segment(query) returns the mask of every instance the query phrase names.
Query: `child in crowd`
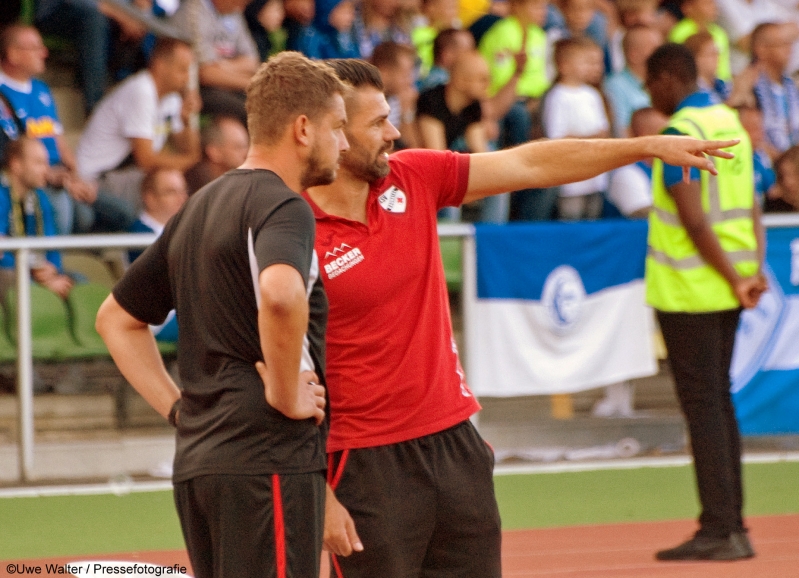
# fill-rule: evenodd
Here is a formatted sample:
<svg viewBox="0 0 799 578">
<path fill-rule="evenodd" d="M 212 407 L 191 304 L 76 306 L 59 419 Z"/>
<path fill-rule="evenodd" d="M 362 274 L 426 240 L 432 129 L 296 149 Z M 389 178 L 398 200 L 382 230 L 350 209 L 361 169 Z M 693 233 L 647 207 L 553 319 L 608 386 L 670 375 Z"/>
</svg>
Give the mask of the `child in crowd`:
<svg viewBox="0 0 799 578">
<path fill-rule="evenodd" d="M 516 94 L 522 99 L 540 99 L 549 85 L 546 70 L 547 39 L 542 27 L 546 14 L 547 0 L 511 0 L 509 6 L 510 12 L 509 16 L 498 21 L 483 35 L 479 45 L 479 50 L 488 63 L 491 77 L 490 95 L 495 95 L 516 73 L 516 62 L 513 55 L 525 49 L 527 56 L 525 68 L 521 71 Z"/>
<path fill-rule="evenodd" d="M 602 50 L 598 45 L 592 43 L 586 49 L 585 63 L 586 69 L 586 75 L 585 82 L 597 90 L 601 96 L 607 119 L 613 128 L 613 113 L 609 99 L 603 88 L 605 76 L 605 55 Z"/>
<path fill-rule="evenodd" d="M 731 92 L 731 84 L 717 77 L 719 51 L 711 34 L 705 29 L 685 39 L 684 45 L 693 53 L 696 62 L 698 75 L 698 84 L 699 88 L 711 94 L 720 102 L 726 102 Z"/>
<path fill-rule="evenodd" d="M 763 127 L 763 113 L 755 107 L 742 106 L 737 108 L 741 124 L 749 135 L 752 144 L 754 168 L 755 190 L 760 207 L 764 205 L 767 194 L 775 184 L 776 178 L 772 162 L 765 147 L 765 135 Z"/>
<path fill-rule="evenodd" d="M 460 28 L 460 21 L 458 17 L 458 0 L 422 0 L 421 10 L 422 16 L 421 21 L 411 30 L 411 39 L 421 62 L 420 76 L 427 76 L 433 65 L 433 43 L 439 32 L 451 28 Z"/>
<path fill-rule="evenodd" d="M 286 49 L 287 33 L 283 26 L 283 21 L 286 15 L 283 0 L 254 0 L 244 9 L 244 15 L 249 29 L 258 49 L 260 58 L 265 61 L 272 55 Z"/>
<path fill-rule="evenodd" d="M 469 31 L 450 28 L 439 32 L 433 43 L 433 65 L 427 75 L 422 78 L 416 83 L 420 93 L 448 82 L 452 68 L 460 54 L 474 50 L 475 46 L 474 38 Z"/>
<path fill-rule="evenodd" d="M 493 98 L 509 85 L 514 88 L 516 100 L 506 107 L 500 122 L 499 146 L 504 148 L 525 143 L 540 132 L 540 123 L 532 121 L 538 117 L 540 100 L 550 84 L 547 74 L 547 37 L 542 27 L 546 18 L 547 10 L 547 0 L 509 0 L 509 16 L 496 22 L 482 37 L 479 43 L 479 50 L 488 63 L 491 77 L 489 96 Z M 545 220 L 550 218 L 554 202 L 554 193 L 544 189 L 527 189 L 513 193 L 511 203 L 511 217 L 520 220 Z M 492 112 L 491 117 L 500 118 Z"/>
<path fill-rule="evenodd" d="M 799 211 L 799 146 L 793 146 L 777 158 L 774 164 L 777 177 L 777 183 L 768 196 L 764 208 L 764 212 L 794 212 Z"/>
<path fill-rule="evenodd" d="M 580 137 L 585 138 L 601 138 L 610 136 L 610 125 L 601 94 L 587 82 L 591 79 L 591 51 L 596 49 L 596 45 L 586 38 L 560 40 L 555 45 L 555 62 L 558 73 L 556 82 L 546 96 L 543 108 L 543 123 L 546 136 L 550 138 Z M 601 217 L 603 206 L 603 194 L 607 187 L 608 175 L 600 175 L 591 179 L 561 186 L 558 201 L 558 217 L 566 220 L 595 219 Z"/>
<path fill-rule="evenodd" d="M 651 104 L 650 96 L 645 86 L 647 60 L 652 54 L 663 42 L 663 38 L 660 32 L 656 27 L 641 25 L 634 25 L 626 30 L 623 41 L 624 60 L 625 66 L 623 70 L 610 74 L 607 78 L 604 85 L 605 93 L 612 106 L 612 123 L 615 135 L 621 137 L 629 136 L 630 123 L 633 112 L 639 109 L 647 107 Z"/>
<path fill-rule="evenodd" d="M 608 199 L 619 211 L 624 216 L 630 218 L 647 218 L 652 205 L 652 192 L 651 188 L 652 168 L 652 159 L 648 159 L 619 168 L 611 173 L 608 194 Z M 666 128 L 669 119 L 664 114 L 651 107 L 647 107 L 635 111 L 632 115 L 630 125 L 630 135 L 634 137 L 656 135 Z"/>
<path fill-rule="evenodd" d="M 287 31 L 286 50 L 294 50 L 302 52 L 306 45 L 310 36 L 313 35 L 312 25 L 316 10 L 314 0 L 284 0 L 285 17 L 283 23 L 283 28 Z"/>
<path fill-rule="evenodd" d="M 591 39 L 601 48 L 603 55 L 609 53 L 608 42 L 608 19 L 598 10 L 601 0 L 560 0 L 557 5 L 563 17 L 562 24 L 547 28 L 547 35 L 550 46 L 559 40 L 566 38 L 579 38 L 586 37 Z M 549 62 L 550 66 L 554 68 L 554 62 Z"/>
<path fill-rule="evenodd" d="M 354 22 L 356 14 L 354 0 L 316 0 L 316 12 L 313 24 L 316 36 L 309 47 L 308 57 L 323 59 L 334 58 L 360 58 L 360 52 L 354 27 Z"/>
<path fill-rule="evenodd" d="M 405 7 L 402 0 L 362 0 L 357 6 L 355 22 L 355 26 L 361 57 L 365 59 L 370 59 L 376 47 L 380 44 L 386 42 L 394 42 L 399 44 L 410 45 L 409 31 L 406 26 L 407 22 Z"/>
<path fill-rule="evenodd" d="M 378 69 L 383 83 L 385 96 L 390 108 L 388 119 L 399 131 L 402 136 L 394 143 L 397 149 L 418 147 L 419 140 L 416 122 L 416 106 L 418 97 L 415 75 L 416 53 L 410 45 L 391 41 L 379 44 L 375 47 L 371 59 L 372 64 Z"/>
<path fill-rule="evenodd" d="M 657 9 L 659 0 L 616 0 L 617 16 L 618 20 L 609 36 L 609 56 L 610 66 L 609 73 L 617 73 L 625 69 L 626 63 L 623 44 L 623 40 L 627 32 L 631 29 L 639 27 L 657 28 L 659 22 Z"/>
<path fill-rule="evenodd" d="M 687 38 L 705 29 L 712 37 L 717 47 L 719 53 L 716 77 L 726 82 L 732 81 L 732 77 L 730 65 L 730 55 L 729 40 L 725 31 L 715 23 L 718 16 L 718 10 L 715 0 L 681 0 L 680 7 L 685 17 L 673 27 L 668 37 L 669 42 L 684 43 Z"/>
<path fill-rule="evenodd" d="M 470 24 L 464 20 L 464 24 L 468 24 L 468 29 L 473 36 L 477 45 L 479 45 L 484 34 L 497 22 L 510 14 L 509 4 L 509 0 L 492 0 L 487 12 L 481 15 Z M 464 1 L 461 1 L 461 13 L 463 16 L 463 9 Z"/>
</svg>

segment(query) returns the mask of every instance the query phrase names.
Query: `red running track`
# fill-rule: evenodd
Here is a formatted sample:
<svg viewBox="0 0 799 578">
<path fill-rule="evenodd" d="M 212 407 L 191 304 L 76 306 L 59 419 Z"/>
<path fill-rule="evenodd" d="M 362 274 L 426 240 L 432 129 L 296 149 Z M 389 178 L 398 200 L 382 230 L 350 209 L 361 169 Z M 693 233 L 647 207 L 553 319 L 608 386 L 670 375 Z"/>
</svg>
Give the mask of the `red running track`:
<svg viewBox="0 0 799 578">
<path fill-rule="evenodd" d="M 503 578 L 788 578 L 799 578 L 799 514 L 790 515 L 753 517 L 746 519 L 750 529 L 750 538 L 757 553 L 754 559 L 732 562 L 658 562 L 653 559 L 655 551 L 673 546 L 690 537 L 695 529 L 694 521 L 677 521 L 585 526 L 506 531 L 503 540 Z M 37 560 L 13 560 L 18 564 L 39 565 L 87 560 L 139 561 L 171 566 L 175 564 L 189 566 L 187 552 L 179 550 L 108 555 L 62 557 Z M 0 577 L 12 576 L 6 570 L 8 559 L 0 564 Z"/>
</svg>

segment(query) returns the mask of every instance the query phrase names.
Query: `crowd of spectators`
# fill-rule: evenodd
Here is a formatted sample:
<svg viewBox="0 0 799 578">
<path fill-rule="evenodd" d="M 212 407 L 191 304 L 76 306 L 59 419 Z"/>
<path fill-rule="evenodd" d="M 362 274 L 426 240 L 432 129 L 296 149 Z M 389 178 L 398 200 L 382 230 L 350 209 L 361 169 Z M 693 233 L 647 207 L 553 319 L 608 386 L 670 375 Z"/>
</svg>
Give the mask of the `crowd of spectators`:
<svg viewBox="0 0 799 578">
<path fill-rule="evenodd" d="M 364 58 L 379 68 L 391 108 L 391 121 L 402 133 L 395 146 L 482 152 L 515 145 L 537 138 L 646 136 L 662 129 L 666 120 L 652 109 L 644 84 L 647 57 L 665 41 L 684 43 L 696 57 L 702 90 L 737 109 L 755 147 L 755 188 L 765 211 L 799 211 L 799 152 L 799 92 L 794 77 L 799 69 L 799 0 L 787 0 L 361 0 L 35 0 L 27 24 L 17 23 L 22 2 L 8 4 L 0 15 L 5 24 L 0 39 L 0 145 L 25 136 L 44 144 L 49 165 L 34 204 L 48 225 L 32 227 L 45 235 L 138 230 L 155 182 L 174 172 L 185 174 L 188 194 L 242 162 L 248 146 L 243 92 L 259 63 L 280 50 L 297 50 L 313 58 Z M 647 162 L 611 174 L 553 189 L 515 191 L 460 210 L 443 211 L 441 219 L 489 221 L 646 217 L 651 200 Z M 43 80 L 50 38 L 67 39 L 78 53 L 76 73 L 88 119 L 74 151 L 65 137 L 52 91 Z M 10 190 L 7 224 L 13 222 L 20 191 Z M 4 184 L 11 181 L 13 159 L 3 160 Z M 6 234 L 22 234 L 24 219 Z M 162 21 L 174 39 L 151 24 Z M 34 148 L 25 145 L 23 158 Z"/>
</svg>

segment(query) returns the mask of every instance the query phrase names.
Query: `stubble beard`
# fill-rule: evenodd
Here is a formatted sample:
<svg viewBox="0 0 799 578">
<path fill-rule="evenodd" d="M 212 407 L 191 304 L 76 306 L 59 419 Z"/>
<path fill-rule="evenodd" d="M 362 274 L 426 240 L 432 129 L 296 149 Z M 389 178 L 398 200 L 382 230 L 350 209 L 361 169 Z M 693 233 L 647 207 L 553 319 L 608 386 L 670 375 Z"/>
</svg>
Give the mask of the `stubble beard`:
<svg viewBox="0 0 799 578">
<path fill-rule="evenodd" d="M 355 176 L 369 183 L 372 183 L 385 177 L 389 174 L 390 168 L 387 162 L 382 157 L 383 153 L 390 153 L 393 148 L 393 142 L 381 148 L 376 157 L 369 162 L 360 160 L 360 158 L 364 158 L 368 155 L 363 154 L 364 149 L 350 140 L 351 149 L 342 156 L 342 166 Z M 359 158 L 353 157 L 353 153 L 358 154 Z"/>
<path fill-rule="evenodd" d="M 335 181 L 338 165 L 338 160 L 334 166 L 323 166 L 318 147 L 314 146 L 309 156 L 305 170 L 301 176 L 300 183 L 303 191 L 311 187 L 329 185 Z"/>
</svg>

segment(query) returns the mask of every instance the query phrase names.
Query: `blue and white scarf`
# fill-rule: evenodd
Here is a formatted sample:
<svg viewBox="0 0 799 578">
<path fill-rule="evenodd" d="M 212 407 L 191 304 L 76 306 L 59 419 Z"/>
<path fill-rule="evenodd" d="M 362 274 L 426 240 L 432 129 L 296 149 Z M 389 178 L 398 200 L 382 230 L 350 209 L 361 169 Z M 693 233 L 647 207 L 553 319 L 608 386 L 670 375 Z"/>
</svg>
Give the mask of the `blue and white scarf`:
<svg viewBox="0 0 799 578">
<path fill-rule="evenodd" d="M 799 89 L 789 76 L 784 76 L 779 84 L 772 82 L 765 74 L 761 74 L 754 87 L 754 91 L 758 106 L 763 111 L 763 124 L 767 142 L 781 153 L 794 145 L 799 144 Z"/>
</svg>

